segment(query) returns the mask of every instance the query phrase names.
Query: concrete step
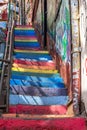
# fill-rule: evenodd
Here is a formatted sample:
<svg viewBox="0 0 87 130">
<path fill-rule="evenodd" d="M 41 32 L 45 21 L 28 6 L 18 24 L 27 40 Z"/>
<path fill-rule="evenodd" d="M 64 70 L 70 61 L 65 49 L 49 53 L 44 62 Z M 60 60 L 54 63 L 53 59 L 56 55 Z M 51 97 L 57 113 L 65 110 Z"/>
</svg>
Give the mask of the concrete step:
<svg viewBox="0 0 87 130">
<path fill-rule="evenodd" d="M 67 105 L 69 98 L 68 96 L 54 96 L 48 97 L 42 96 L 44 97 L 34 96 L 20 95 L 16 95 L 10 94 L 9 99 L 9 104 L 12 105 L 22 104 L 25 105 L 40 105 L 38 106 L 43 105 Z"/>
<path fill-rule="evenodd" d="M 23 95 L 38 96 L 67 96 L 68 94 L 67 88 L 53 88 L 39 87 L 35 87 L 31 86 L 33 87 L 30 87 L 26 86 L 28 87 L 22 86 L 17 86 L 19 85 L 11 86 L 10 84 L 10 93 L 12 94 L 16 94 L 17 95 L 18 94 Z"/>
</svg>

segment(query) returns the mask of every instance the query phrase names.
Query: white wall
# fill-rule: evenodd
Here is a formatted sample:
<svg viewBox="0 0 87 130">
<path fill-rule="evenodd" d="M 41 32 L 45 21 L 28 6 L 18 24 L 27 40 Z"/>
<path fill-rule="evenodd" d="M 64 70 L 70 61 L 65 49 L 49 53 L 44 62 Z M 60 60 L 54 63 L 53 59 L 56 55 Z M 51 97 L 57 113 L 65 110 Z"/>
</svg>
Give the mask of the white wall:
<svg viewBox="0 0 87 130">
<path fill-rule="evenodd" d="M 82 94 L 81 92 L 82 96 L 82 100 L 85 104 L 86 110 L 87 113 L 87 0 L 81 0 L 80 7 L 80 19 L 81 17 L 80 22 L 80 31 L 81 45 L 82 49 L 81 56 L 81 90 Z"/>
</svg>

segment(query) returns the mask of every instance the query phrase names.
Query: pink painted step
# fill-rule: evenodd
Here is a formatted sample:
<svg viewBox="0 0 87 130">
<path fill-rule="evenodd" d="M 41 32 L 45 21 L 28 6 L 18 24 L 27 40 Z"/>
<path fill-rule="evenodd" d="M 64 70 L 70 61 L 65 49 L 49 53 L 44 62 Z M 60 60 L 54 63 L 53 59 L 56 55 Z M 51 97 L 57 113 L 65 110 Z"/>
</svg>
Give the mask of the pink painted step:
<svg viewBox="0 0 87 130">
<path fill-rule="evenodd" d="M 87 130 L 86 123 L 86 119 L 79 117 L 81 118 L 77 118 L 73 117 L 75 118 L 66 118 L 50 119 L 43 119 L 37 120 L 39 119 L 30 120 L 22 119 L 14 118 L 16 119 L 12 118 L 8 119 L 9 118 L 0 119 L 0 130 Z"/>
<path fill-rule="evenodd" d="M 10 106 L 9 109 L 9 113 L 12 113 L 25 114 L 40 115 L 45 115 L 49 114 L 50 115 L 54 114 L 55 115 L 56 114 L 61 115 L 66 114 L 67 108 L 67 107 L 62 105 L 58 105 L 44 106 L 34 106 L 30 105 L 32 106 L 26 105 L 19 105 L 15 106 Z"/>
</svg>

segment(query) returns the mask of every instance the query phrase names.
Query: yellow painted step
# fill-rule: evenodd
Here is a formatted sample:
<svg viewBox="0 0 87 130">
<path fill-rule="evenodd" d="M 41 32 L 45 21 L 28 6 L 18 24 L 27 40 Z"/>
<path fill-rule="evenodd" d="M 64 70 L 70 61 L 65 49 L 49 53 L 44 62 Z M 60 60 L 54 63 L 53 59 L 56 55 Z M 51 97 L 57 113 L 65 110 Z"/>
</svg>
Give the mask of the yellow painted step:
<svg viewBox="0 0 87 130">
<path fill-rule="evenodd" d="M 38 42 L 36 38 L 36 40 L 32 40 L 31 38 L 31 40 L 27 39 L 29 40 L 21 39 L 15 39 L 16 42 Z"/>
<path fill-rule="evenodd" d="M 47 51 L 36 51 L 28 50 L 24 50 L 14 49 L 14 52 L 25 53 L 29 53 L 42 54 L 49 54 L 49 52 Z"/>
<path fill-rule="evenodd" d="M 36 69 L 38 70 L 34 69 L 28 69 L 19 67 L 15 68 L 17 67 L 12 67 L 12 71 L 20 72 L 29 73 L 37 73 L 50 74 L 54 74 L 58 73 L 58 70 L 44 70 Z"/>
<path fill-rule="evenodd" d="M 33 30 L 35 29 L 30 27 L 26 28 L 20 28 L 22 27 L 18 28 L 18 27 L 14 29 L 16 30 Z"/>
</svg>

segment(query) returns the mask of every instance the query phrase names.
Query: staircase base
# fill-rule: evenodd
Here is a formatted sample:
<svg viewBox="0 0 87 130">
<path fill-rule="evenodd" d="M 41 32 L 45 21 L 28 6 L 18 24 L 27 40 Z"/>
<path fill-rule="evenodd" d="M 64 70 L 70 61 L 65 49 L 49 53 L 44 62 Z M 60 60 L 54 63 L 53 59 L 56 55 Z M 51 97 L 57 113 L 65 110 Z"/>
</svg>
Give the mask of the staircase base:
<svg viewBox="0 0 87 130">
<path fill-rule="evenodd" d="M 0 130 L 6 130 L 4 129 L 9 130 L 21 130 L 19 129 L 24 130 L 86 130 L 86 126 L 85 119 L 83 118 L 65 118 L 53 119 L 49 119 L 33 120 L 27 120 L 19 119 L 15 118 L 17 119 L 0 119 Z"/>
</svg>

